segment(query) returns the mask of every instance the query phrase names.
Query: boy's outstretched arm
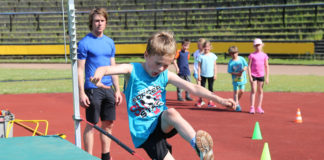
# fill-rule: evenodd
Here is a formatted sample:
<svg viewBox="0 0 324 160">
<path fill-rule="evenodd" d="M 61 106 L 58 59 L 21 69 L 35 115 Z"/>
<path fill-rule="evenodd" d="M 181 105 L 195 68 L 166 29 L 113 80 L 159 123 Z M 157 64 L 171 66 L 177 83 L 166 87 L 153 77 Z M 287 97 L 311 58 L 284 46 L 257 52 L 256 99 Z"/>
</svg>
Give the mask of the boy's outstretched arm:
<svg viewBox="0 0 324 160">
<path fill-rule="evenodd" d="M 236 109 L 236 104 L 233 99 L 227 99 L 220 97 L 203 87 L 189 82 L 182 79 L 172 72 L 168 72 L 168 79 L 169 83 L 170 83 L 193 94 L 199 97 L 201 97 L 206 98 L 218 103 L 231 109 Z"/>
<path fill-rule="evenodd" d="M 90 81 L 96 85 L 98 87 L 104 87 L 104 86 L 101 82 L 102 77 L 106 75 L 115 75 L 126 74 L 130 74 L 133 68 L 134 67 L 130 64 L 118 64 L 120 65 L 108 66 L 104 66 L 97 68 L 93 77 L 90 77 Z"/>
</svg>

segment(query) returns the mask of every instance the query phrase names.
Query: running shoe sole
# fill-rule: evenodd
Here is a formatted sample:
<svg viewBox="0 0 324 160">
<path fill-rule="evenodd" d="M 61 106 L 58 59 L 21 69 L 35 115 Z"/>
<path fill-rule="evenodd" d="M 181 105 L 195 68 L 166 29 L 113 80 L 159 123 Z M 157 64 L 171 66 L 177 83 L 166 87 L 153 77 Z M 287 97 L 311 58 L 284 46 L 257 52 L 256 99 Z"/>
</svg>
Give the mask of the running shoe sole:
<svg viewBox="0 0 324 160">
<path fill-rule="evenodd" d="M 208 132 L 200 130 L 196 132 L 196 144 L 198 149 L 200 153 L 200 160 L 214 160 L 213 147 L 213 142 L 212 138 Z"/>
</svg>

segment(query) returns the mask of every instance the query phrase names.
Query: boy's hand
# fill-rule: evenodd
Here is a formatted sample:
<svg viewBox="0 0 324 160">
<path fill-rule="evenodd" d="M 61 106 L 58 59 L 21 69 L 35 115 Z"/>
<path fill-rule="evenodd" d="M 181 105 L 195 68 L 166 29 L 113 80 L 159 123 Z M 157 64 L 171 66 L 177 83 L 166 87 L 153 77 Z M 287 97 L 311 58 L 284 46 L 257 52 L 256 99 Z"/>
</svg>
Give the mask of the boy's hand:
<svg viewBox="0 0 324 160">
<path fill-rule="evenodd" d="M 93 77 L 90 77 L 90 81 L 98 87 L 105 88 L 105 84 L 104 86 L 101 82 L 102 77 L 104 76 L 105 70 L 104 68 L 101 67 L 97 68 L 97 69 Z"/>
<path fill-rule="evenodd" d="M 110 89 L 110 86 L 108 86 L 104 85 L 101 81 L 101 79 L 98 81 L 93 79 L 95 78 L 91 77 L 90 76 L 90 81 L 97 86 L 97 87 L 106 89 Z"/>
<path fill-rule="evenodd" d="M 236 108 L 236 104 L 234 100 L 232 99 L 224 99 L 221 104 L 228 108 L 235 110 Z"/>
</svg>

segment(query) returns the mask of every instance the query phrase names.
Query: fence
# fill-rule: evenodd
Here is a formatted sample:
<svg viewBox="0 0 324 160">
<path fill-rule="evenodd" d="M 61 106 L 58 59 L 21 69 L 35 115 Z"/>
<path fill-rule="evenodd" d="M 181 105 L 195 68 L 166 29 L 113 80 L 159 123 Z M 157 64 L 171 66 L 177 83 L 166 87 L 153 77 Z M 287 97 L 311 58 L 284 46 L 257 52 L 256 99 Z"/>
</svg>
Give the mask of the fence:
<svg viewBox="0 0 324 160">
<path fill-rule="evenodd" d="M 215 20 L 217 25 L 215 26 L 219 28 L 220 21 L 221 11 L 230 10 L 234 11 L 235 10 L 248 10 L 248 22 L 249 26 L 252 26 L 253 24 L 251 20 L 253 16 L 253 9 L 258 9 L 281 8 L 282 21 L 282 25 L 286 27 L 286 9 L 288 8 L 301 7 L 313 7 L 313 14 L 314 24 L 318 24 L 318 9 L 320 6 L 324 6 L 324 3 L 315 3 L 313 4 L 307 4 L 285 5 L 276 5 L 258 6 L 230 7 L 208 8 L 204 8 L 182 9 L 164 9 L 142 10 L 111 10 L 107 12 L 110 13 L 115 13 L 124 14 L 124 28 L 128 30 L 128 14 L 133 13 L 153 13 L 154 30 L 155 29 L 157 29 L 157 25 L 156 25 L 159 20 L 157 17 L 157 13 L 160 12 L 185 12 L 185 28 L 188 28 L 189 21 L 190 21 L 188 16 L 189 12 L 200 11 L 216 11 L 217 15 Z M 40 20 L 39 16 L 42 15 L 61 15 L 64 13 L 62 12 L 9 12 L 7 13 L 0 13 L 0 15 L 8 15 L 9 17 L 9 30 L 11 33 L 13 25 L 13 20 L 15 15 L 34 15 L 35 19 L 35 21 L 37 24 L 35 29 L 36 31 L 40 30 Z M 78 11 L 77 10 L 76 15 L 84 14 L 88 14 L 90 12 L 88 11 Z"/>
<path fill-rule="evenodd" d="M 291 12 L 286 10 L 290 8 L 310 8 L 308 12 L 313 14 L 307 15 L 312 19 L 311 22 L 314 26 L 321 26 L 314 29 L 321 31 L 324 25 L 323 16 L 324 11 L 320 7 L 324 6 L 324 3 L 315 3 L 313 4 L 279 5 L 256 6 L 236 7 L 203 8 L 185 9 L 163 9 L 141 10 L 112 10 L 108 11 L 110 21 L 114 22 L 117 18 L 118 23 L 109 25 L 108 28 L 109 32 L 108 35 L 114 39 L 117 45 L 127 47 L 135 44 L 142 49 L 145 42 L 149 35 L 157 30 L 168 29 L 174 29 L 180 35 L 177 40 L 188 37 L 194 41 L 200 37 L 206 37 L 212 41 L 223 42 L 223 44 L 229 42 L 250 42 L 253 37 L 257 36 L 256 34 L 244 35 L 244 32 L 255 32 L 251 30 L 238 29 L 241 34 L 217 35 L 212 32 L 218 31 L 221 26 L 226 26 L 225 12 L 226 11 L 234 12 L 239 10 L 247 12 L 248 17 L 246 19 L 247 22 L 245 27 L 251 28 L 255 25 L 254 16 L 264 9 L 274 9 L 277 13 L 279 8 L 281 13 L 280 24 L 283 28 L 288 28 L 287 21 Z M 0 46 L 5 48 L 0 55 L 21 54 L 40 54 L 37 52 L 29 53 L 38 50 L 37 48 L 45 45 L 62 44 L 64 36 L 64 22 L 58 22 L 57 28 L 61 26 L 61 31 L 55 31 L 54 36 L 48 36 L 51 29 L 48 31 L 44 30 L 47 26 L 41 22 L 41 16 L 58 15 L 62 15 L 64 12 L 9 12 L 7 13 L 0 13 L 0 16 L 8 16 L 9 22 L 6 32 L 12 32 L 11 38 L 9 36 L 10 41 L 6 42 L 3 39 L 5 33 L 1 33 L 0 38 L 2 42 Z M 268 53 L 278 54 L 315 54 L 314 44 L 319 44 L 315 39 L 311 40 L 304 40 L 302 36 L 299 40 L 268 40 L 270 42 L 278 45 L 280 43 L 289 47 L 273 47 L 280 50 L 272 50 Z M 33 28 L 25 31 L 27 36 L 26 39 L 31 35 L 36 34 L 31 38 L 30 43 L 26 42 L 25 43 L 15 42 L 15 38 L 20 39 L 25 38 L 21 36 L 15 36 L 14 29 L 15 25 L 21 25 L 14 21 L 19 15 L 30 16 L 29 18 L 34 20 Z M 209 31 L 206 27 L 200 30 L 191 29 L 195 26 L 198 26 L 208 22 L 205 20 L 200 20 L 194 19 L 192 14 L 193 12 L 216 13 L 210 21 L 213 29 Z M 79 38 L 88 32 L 87 25 L 87 20 L 84 21 L 90 11 L 77 11 L 76 14 L 79 19 L 78 31 Z M 183 20 L 183 24 L 180 28 L 168 26 L 168 19 L 160 18 L 171 13 L 175 16 L 177 12 Z M 134 21 L 140 22 L 139 18 L 134 20 L 134 16 L 138 15 L 144 17 L 143 14 L 149 15 L 147 20 L 142 23 L 152 23 L 151 29 L 148 29 L 143 26 L 137 25 L 138 27 L 134 29 Z M 23 48 L 31 47 L 30 52 L 18 53 L 24 51 L 24 49 L 17 49 L 17 44 L 22 45 Z M 120 54 L 130 54 L 128 50 L 122 48 Z M 267 38 L 272 35 L 271 30 L 269 34 L 263 37 L 267 43 Z M 44 40 L 41 43 L 36 40 L 39 37 Z M 43 54 L 52 55 L 56 53 L 48 52 Z M 308 47 L 300 47 L 300 44 L 304 44 Z M 198 33 L 189 33 L 194 30 Z M 29 45 L 34 44 L 36 49 Z M 55 48 L 62 48 L 60 45 Z M 137 29 L 142 27 L 142 31 Z M 121 36 L 121 34 L 126 34 L 126 36 Z M 62 54 L 58 50 L 57 54 Z M 309 27 L 305 30 L 311 30 Z M 216 39 L 220 37 L 224 37 L 221 39 Z M 289 53 L 285 50 L 291 50 Z M 321 36 L 318 40 L 323 39 Z M 136 51 L 136 55 L 140 51 Z M 109 29 L 110 26 L 114 29 Z M 34 34 L 32 31 L 36 31 Z M 129 35 L 134 34 L 134 36 Z"/>
</svg>

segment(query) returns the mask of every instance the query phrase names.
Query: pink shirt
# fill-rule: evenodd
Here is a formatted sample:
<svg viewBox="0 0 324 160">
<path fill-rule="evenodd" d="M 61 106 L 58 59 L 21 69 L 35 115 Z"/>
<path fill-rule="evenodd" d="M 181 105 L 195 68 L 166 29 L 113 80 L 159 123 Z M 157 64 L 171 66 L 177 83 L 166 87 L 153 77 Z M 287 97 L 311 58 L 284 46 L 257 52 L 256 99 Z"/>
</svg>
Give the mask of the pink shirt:
<svg viewBox="0 0 324 160">
<path fill-rule="evenodd" d="M 265 73 L 265 64 L 267 59 L 268 61 L 268 55 L 266 53 L 262 52 L 254 52 L 250 54 L 249 57 L 248 57 L 251 62 L 251 75 L 255 77 L 263 77 Z"/>
</svg>

